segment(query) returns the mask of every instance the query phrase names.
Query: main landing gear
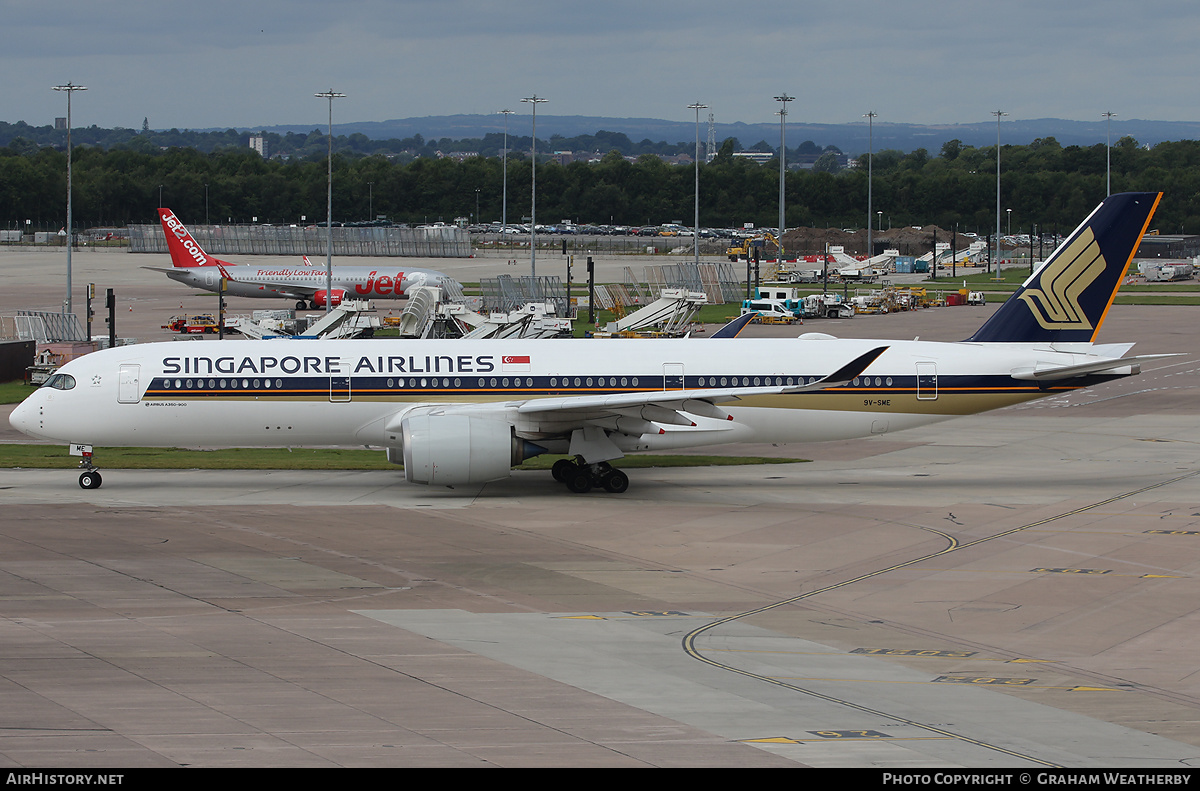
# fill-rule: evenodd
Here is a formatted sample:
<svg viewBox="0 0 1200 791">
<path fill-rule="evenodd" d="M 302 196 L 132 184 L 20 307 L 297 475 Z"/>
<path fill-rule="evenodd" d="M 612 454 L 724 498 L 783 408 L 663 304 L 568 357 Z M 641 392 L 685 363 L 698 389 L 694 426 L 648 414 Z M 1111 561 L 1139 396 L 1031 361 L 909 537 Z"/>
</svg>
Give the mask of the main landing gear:
<svg viewBox="0 0 1200 791">
<path fill-rule="evenodd" d="M 78 478 L 80 487 L 85 490 L 98 489 L 102 483 L 102 477 L 99 472 L 92 462 L 93 455 L 91 451 L 84 451 L 82 460 L 80 461 L 79 468 L 83 470 Z"/>
<path fill-rule="evenodd" d="M 625 473 L 605 462 L 588 465 L 580 459 L 561 459 L 552 466 L 552 474 L 555 480 L 566 484 L 569 490 L 575 493 L 586 493 L 598 486 L 611 493 L 623 493 L 628 489 L 629 479 Z"/>
</svg>

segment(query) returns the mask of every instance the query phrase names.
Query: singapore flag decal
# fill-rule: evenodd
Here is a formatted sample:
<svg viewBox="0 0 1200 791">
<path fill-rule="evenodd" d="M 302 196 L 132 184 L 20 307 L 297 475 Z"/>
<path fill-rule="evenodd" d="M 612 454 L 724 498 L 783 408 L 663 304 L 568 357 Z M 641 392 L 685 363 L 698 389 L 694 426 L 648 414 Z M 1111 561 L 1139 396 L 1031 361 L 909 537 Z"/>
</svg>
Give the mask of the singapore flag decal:
<svg viewBox="0 0 1200 791">
<path fill-rule="evenodd" d="M 529 355 L 520 355 L 518 356 L 502 356 L 502 372 L 529 372 L 531 363 Z"/>
</svg>

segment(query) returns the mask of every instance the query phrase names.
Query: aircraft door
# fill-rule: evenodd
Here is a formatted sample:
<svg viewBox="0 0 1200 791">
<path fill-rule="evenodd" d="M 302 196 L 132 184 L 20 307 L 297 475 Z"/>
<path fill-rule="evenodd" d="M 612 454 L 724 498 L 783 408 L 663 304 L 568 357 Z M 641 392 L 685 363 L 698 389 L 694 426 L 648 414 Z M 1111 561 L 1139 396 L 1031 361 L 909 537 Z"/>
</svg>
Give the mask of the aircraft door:
<svg viewBox="0 0 1200 791">
<path fill-rule="evenodd" d="M 217 274 L 216 271 L 217 267 L 205 267 L 205 282 L 207 287 L 216 289 L 217 285 L 216 278 Z"/>
<path fill-rule="evenodd" d="M 329 401 L 334 402 L 348 402 L 352 400 L 352 381 L 350 373 L 353 363 L 351 359 L 342 358 L 330 369 L 329 392 Z"/>
<path fill-rule="evenodd" d="M 139 403 L 141 394 L 140 381 L 140 365 L 134 364 L 123 364 L 119 366 L 118 387 L 118 403 Z"/>
<path fill-rule="evenodd" d="M 351 388 L 351 377 L 347 374 L 333 374 L 330 378 L 330 395 L 329 397 L 331 402 L 350 402 L 352 397 Z"/>
<path fill-rule="evenodd" d="M 936 400 L 938 396 L 938 388 L 936 362 L 917 362 L 916 366 L 917 374 L 917 400 Z"/>
<path fill-rule="evenodd" d="M 684 389 L 684 364 L 680 363 L 663 363 L 663 390 L 680 390 Z"/>
</svg>

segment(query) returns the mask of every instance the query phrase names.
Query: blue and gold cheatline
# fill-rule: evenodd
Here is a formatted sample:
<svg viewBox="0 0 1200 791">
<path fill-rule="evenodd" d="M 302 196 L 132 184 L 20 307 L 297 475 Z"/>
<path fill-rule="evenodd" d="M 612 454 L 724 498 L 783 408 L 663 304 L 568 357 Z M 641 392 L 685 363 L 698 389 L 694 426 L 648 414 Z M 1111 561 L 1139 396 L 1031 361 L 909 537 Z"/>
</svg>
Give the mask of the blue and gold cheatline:
<svg viewBox="0 0 1200 791">
<path fill-rule="evenodd" d="M 1161 198 L 1162 193 L 1122 193 L 1108 197 L 1062 246 L 1058 248 L 1045 263 L 968 341 L 973 342 L 1093 342 Z"/>
</svg>

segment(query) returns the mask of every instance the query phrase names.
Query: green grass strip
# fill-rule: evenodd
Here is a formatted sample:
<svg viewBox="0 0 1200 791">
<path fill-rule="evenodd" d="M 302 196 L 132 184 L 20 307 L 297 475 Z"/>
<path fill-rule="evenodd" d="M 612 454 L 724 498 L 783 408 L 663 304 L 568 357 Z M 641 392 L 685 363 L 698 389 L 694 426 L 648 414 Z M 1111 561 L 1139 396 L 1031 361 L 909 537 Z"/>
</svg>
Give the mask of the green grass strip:
<svg viewBox="0 0 1200 791">
<path fill-rule="evenodd" d="M 0 383 L 0 404 L 9 404 L 18 403 L 23 400 L 37 388 L 25 384 L 19 380 L 8 382 Z"/>
<path fill-rule="evenodd" d="M 291 450 L 278 448 L 241 448 L 210 450 L 193 450 L 177 448 L 99 448 L 94 459 L 101 469 L 316 470 L 398 470 L 403 468 L 389 463 L 383 451 L 360 449 L 296 448 Z M 628 469 L 663 467 L 690 467 L 797 463 L 806 459 L 784 458 L 689 455 L 641 455 L 625 457 L 613 465 Z M 77 467 L 81 457 L 69 455 L 66 446 L 31 444 L 0 444 L 0 468 L 34 468 L 65 469 Z M 554 462 L 564 456 L 544 455 L 529 460 L 517 468 L 523 470 L 548 470 Z"/>
</svg>

